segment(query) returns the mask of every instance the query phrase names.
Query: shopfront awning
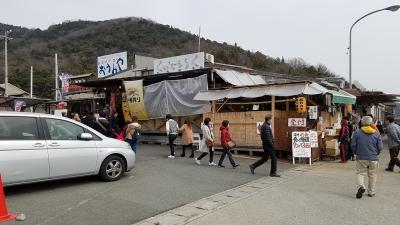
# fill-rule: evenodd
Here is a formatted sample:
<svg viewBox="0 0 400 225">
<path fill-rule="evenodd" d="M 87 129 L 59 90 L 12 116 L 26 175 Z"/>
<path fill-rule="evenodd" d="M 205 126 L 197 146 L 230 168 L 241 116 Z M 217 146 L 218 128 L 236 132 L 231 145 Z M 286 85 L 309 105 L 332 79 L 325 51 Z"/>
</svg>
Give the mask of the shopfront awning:
<svg viewBox="0 0 400 225">
<path fill-rule="evenodd" d="M 243 97 L 246 98 L 255 98 L 265 96 L 272 96 L 285 97 L 301 95 L 312 95 L 325 94 L 329 90 L 316 83 L 312 82 L 296 82 L 294 83 L 279 84 L 269 85 L 264 85 L 235 88 L 223 90 L 211 90 L 204 92 L 199 92 L 194 98 L 194 100 L 211 101 L 227 98 L 228 99 Z"/>
<path fill-rule="evenodd" d="M 220 70 L 216 69 L 215 72 L 226 82 L 231 84 L 235 86 L 246 86 L 257 85 L 266 84 L 265 80 L 260 76 L 258 75 L 251 75 L 247 73 L 244 73 L 232 70 Z"/>
<path fill-rule="evenodd" d="M 355 104 L 356 102 L 356 97 L 342 90 L 338 91 L 330 90 L 326 93 L 332 96 L 332 103 L 337 104 Z"/>
</svg>

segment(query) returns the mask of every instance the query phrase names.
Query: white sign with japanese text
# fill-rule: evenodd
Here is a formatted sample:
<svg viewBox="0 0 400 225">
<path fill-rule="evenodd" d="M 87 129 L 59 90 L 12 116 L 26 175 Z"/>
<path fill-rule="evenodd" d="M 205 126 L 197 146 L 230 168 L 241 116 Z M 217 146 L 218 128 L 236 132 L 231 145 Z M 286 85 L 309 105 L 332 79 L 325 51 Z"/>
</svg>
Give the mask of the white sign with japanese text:
<svg viewBox="0 0 400 225">
<path fill-rule="evenodd" d="M 309 131 L 310 133 L 310 138 L 311 148 L 318 148 L 318 132 L 316 131 Z"/>
<path fill-rule="evenodd" d="M 315 120 L 318 119 L 318 106 L 309 106 L 308 115 L 309 113 L 309 119 Z"/>
<path fill-rule="evenodd" d="M 117 53 L 98 57 L 98 63 L 97 67 L 98 73 L 98 78 L 100 78 L 115 74 L 127 69 L 127 63 L 128 65 L 127 58 L 127 52 L 119 52 L 121 53 Z"/>
<path fill-rule="evenodd" d="M 312 157 L 311 156 L 311 152 L 310 133 L 308 132 L 292 132 L 292 145 L 293 157 L 308 158 Z"/>
<path fill-rule="evenodd" d="M 288 127 L 306 127 L 306 118 L 288 118 Z"/>
<path fill-rule="evenodd" d="M 205 67 L 205 53 L 203 52 L 198 52 L 200 53 L 196 53 L 166 58 L 154 60 L 154 74 L 170 73 L 186 71 L 192 70 L 201 69 Z"/>
</svg>

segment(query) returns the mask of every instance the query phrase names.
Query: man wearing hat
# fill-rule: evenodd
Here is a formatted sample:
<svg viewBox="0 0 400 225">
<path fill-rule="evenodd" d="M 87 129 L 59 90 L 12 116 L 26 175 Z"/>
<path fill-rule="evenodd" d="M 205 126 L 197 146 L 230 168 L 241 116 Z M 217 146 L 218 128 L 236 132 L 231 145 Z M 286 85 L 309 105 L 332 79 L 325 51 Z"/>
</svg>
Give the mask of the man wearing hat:
<svg viewBox="0 0 400 225">
<path fill-rule="evenodd" d="M 368 116 L 364 116 L 361 121 L 361 128 L 353 134 L 353 137 L 351 145 L 355 155 L 356 155 L 356 163 L 358 183 L 358 190 L 356 196 L 359 200 L 363 195 L 366 190 L 364 184 L 364 177 L 368 175 L 368 197 L 375 197 L 375 188 L 377 176 L 379 165 L 379 155 L 383 148 L 383 145 L 380 133 L 372 127 L 373 121 L 372 117 Z"/>
</svg>

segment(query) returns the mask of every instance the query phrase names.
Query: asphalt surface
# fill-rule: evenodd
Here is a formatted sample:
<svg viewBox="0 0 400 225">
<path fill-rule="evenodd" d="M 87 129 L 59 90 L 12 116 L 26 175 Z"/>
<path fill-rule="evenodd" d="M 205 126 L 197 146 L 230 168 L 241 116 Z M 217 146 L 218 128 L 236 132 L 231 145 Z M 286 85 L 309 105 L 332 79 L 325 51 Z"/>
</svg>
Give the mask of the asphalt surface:
<svg viewBox="0 0 400 225">
<path fill-rule="evenodd" d="M 187 158 L 166 159 L 169 152 L 168 146 L 152 145 L 139 145 L 138 150 L 136 168 L 116 182 L 106 183 L 101 181 L 96 177 L 87 177 L 5 188 L 6 196 L 9 211 L 13 213 L 23 212 L 27 217 L 26 221 L 20 222 L 10 222 L 5 224 L 55 224 L 59 225 L 66 224 L 120 224 L 125 225 L 134 223 L 163 212 L 251 181 L 266 175 L 270 166 L 269 162 L 257 169 L 255 175 L 249 174 L 248 165 L 255 160 L 241 157 L 235 159 L 241 166 L 235 169 L 230 168 L 228 158 L 225 159 L 226 168 L 209 167 L 207 155 L 202 161 L 202 165 L 196 165 L 193 159 Z M 278 163 L 278 172 L 292 168 L 289 163 Z M 220 155 L 215 155 L 214 163 L 218 161 Z M 180 147 L 176 155 L 180 154 Z"/>
</svg>

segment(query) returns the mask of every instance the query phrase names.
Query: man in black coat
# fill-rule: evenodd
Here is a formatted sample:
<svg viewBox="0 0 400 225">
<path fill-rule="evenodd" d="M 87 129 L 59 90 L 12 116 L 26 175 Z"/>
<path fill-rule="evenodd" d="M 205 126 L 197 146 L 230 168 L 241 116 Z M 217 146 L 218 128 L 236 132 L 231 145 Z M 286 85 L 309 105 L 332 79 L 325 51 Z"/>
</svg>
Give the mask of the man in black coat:
<svg viewBox="0 0 400 225">
<path fill-rule="evenodd" d="M 273 177 L 279 177 L 281 176 L 276 173 L 277 169 L 277 159 L 274 147 L 274 143 L 272 131 L 271 127 L 271 123 L 272 117 L 270 116 L 266 116 L 265 121 L 261 128 L 261 137 L 263 149 L 263 157 L 259 160 L 249 166 L 251 173 L 254 174 L 254 170 L 261 165 L 268 161 L 269 158 L 271 158 L 271 165 L 270 176 Z"/>
</svg>

